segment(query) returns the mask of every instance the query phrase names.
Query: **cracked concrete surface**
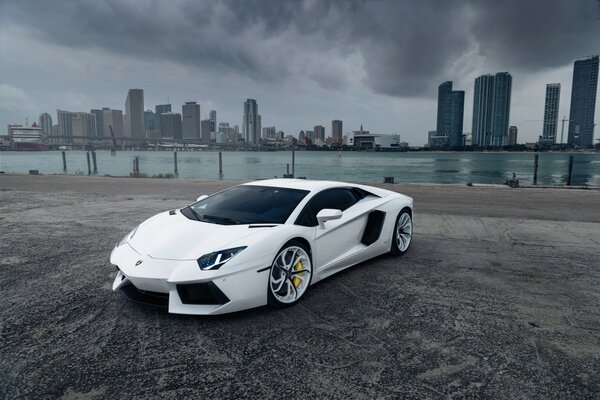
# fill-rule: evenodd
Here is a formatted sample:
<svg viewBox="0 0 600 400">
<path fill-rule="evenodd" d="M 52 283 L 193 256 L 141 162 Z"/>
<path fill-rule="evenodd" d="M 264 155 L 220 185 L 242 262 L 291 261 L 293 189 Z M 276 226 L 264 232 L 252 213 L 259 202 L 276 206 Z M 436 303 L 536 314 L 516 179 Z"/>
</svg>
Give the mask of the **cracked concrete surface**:
<svg viewBox="0 0 600 400">
<path fill-rule="evenodd" d="M 0 398 L 281 398 L 479 398 L 502 399 L 527 398 L 600 398 L 600 191 L 409 185 L 384 185 L 415 197 L 415 235 L 411 250 L 402 259 L 384 256 L 354 267 L 313 286 L 297 306 L 282 310 L 266 307 L 218 317 L 171 316 L 162 310 L 131 303 L 109 289 L 115 273 L 107 260 L 113 245 L 134 225 L 157 212 L 185 205 L 201 194 L 214 192 L 234 183 L 222 182 L 45 176 L 0 176 L 0 277 L 2 300 L 0 311 Z"/>
</svg>

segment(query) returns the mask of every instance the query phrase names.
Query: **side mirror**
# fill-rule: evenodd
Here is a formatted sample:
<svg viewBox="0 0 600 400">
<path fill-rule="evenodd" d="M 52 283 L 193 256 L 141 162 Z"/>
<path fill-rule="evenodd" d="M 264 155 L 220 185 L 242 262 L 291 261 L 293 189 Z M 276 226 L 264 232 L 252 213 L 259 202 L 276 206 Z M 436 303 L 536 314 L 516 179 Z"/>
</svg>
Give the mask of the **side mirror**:
<svg viewBox="0 0 600 400">
<path fill-rule="evenodd" d="M 198 197 L 196 201 L 197 202 L 198 202 L 205 199 L 209 197 L 208 195 L 202 195 Z"/>
<path fill-rule="evenodd" d="M 343 214 L 341 210 L 337 209 L 323 209 L 316 215 L 319 225 L 320 228 L 323 229 L 325 228 L 324 223 L 327 221 L 332 220 L 336 220 L 341 218 Z"/>
</svg>

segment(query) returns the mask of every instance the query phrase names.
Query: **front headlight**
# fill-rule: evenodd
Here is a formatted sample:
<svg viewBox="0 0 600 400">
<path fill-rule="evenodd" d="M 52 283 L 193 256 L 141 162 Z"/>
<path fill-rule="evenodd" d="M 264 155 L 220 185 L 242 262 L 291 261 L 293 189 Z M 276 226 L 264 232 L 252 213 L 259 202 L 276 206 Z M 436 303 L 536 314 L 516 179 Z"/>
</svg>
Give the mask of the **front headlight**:
<svg viewBox="0 0 600 400">
<path fill-rule="evenodd" d="M 204 255 L 197 260 L 199 266 L 201 270 L 217 270 L 223 265 L 230 260 L 236 255 L 245 249 L 246 249 L 246 246 L 242 246 L 211 253 Z"/>
<path fill-rule="evenodd" d="M 131 231 L 118 243 L 116 247 L 118 247 L 126 243 L 133 238 L 139 226 L 138 224 L 132 231 Z"/>
</svg>

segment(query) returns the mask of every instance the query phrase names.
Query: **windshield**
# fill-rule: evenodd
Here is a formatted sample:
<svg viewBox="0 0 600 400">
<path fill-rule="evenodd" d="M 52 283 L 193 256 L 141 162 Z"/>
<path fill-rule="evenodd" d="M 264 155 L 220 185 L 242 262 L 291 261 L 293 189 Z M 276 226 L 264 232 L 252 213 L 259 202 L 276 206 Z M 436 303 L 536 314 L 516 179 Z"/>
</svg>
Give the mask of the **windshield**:
<svg viewBox="0 0 600 400">
<path fill-rule="evenodd" d="M 272 223 L 277 224 L 283 224 L 300 202 L 309 192 L 304 190 L 246 185 L 240 185 L 216 194 L 189 206 L 181 211 L 188 218 L 205 222 L 230 225 L 239 224 Z"/>
</svg>

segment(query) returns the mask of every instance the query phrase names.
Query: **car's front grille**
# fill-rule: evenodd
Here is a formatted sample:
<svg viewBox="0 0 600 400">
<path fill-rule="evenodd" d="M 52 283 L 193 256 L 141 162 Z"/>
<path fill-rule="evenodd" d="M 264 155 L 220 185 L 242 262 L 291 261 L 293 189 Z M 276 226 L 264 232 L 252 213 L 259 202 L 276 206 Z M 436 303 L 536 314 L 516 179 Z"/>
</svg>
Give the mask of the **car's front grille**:
<svg viewBox="0 0 600 400">
<path fill-rule="evenodd" d="M 151 305 L 162 307 L 168 307 L 169 299 L 169 293 L 164 293 L 148 291 L 144 291 L 139 289 L 130 283 L 131 284 L 124 285 L 120 290 L 123 295 L 130 300 L 141 303 Z"/>
<path fill-rule="evenodd" d="M 177 290 L 183 304 L 191 304 L 200 305 L 204 304 L 209 305 L 218 305 L 227 303 L 231 300 L 212 282 L 207 283 L 185 284 L 177 285 Z"/>
</svg>

